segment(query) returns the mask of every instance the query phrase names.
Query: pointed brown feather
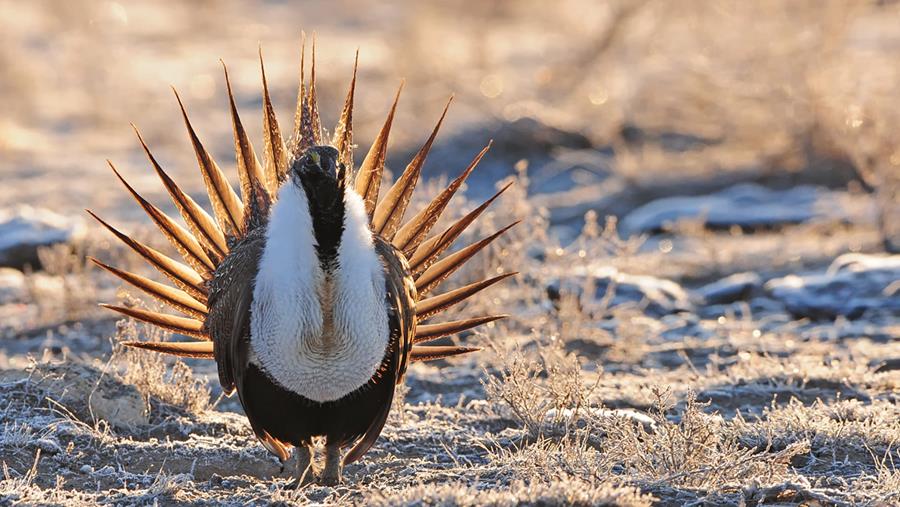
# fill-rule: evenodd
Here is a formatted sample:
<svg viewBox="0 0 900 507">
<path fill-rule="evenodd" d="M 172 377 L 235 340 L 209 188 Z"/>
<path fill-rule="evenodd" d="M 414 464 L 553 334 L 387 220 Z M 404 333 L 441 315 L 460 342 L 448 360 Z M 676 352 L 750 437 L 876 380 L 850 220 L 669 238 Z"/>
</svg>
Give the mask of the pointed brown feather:
<svg viewBox="0 0 900 507">
<path fill-rule="evenodd" d="M 449 227 L 440 234 L 424 241 L 409 258 L 410 269 L 413 275 L 419 275 L 432 265 L 444 251 L 451 246 L 461 233 L 465 231 L 484 210 L 488 207 L 504 192 L 513 184 L 509 183 L 502 188 L 490 198 Z"/>
<path fill-rule="evenodd" d="M 203 146 L 191 124 L 183 104 L 177 91 L 173 88 L 181 110 L 183 117 L 207 190 L 208 195 L 218 222 L 221 229 L 225 235 L 236 235 L 240 230 L 242 219 L 244 212 L 242 202 L 213 158 Z"/>
<path fill-rule="evenodd" d="M 353 165 L 352 140 L 352 119 L 354 103 L 354 97 L 357 75 L 359 51 L 357 50 L 354 64 L 353 73 L 350 86 L 339 121 L 334 132 L 332 143 L 337 149 L 340 155 L 339 161 L 346 165 L 348 171 L 352 169 Z"/>
<path fill-rule="evenodd" d="M 280 129 L 275 111 L 271 101 L 264 66 L 261 46 L 259 52 L 263 91 L 263 118 L 265 183 L 270 196 L 274 198 L 281 183 L 286 178 L 287 170 L 287 150 Z"/>
<path fill-rule="evenodd" d="M 207 307 L 182 290 L 174 288 L 139 275 L 108 265 L 94 258 L 88 257 L 92 262 L 126 282 L 154 297 L 161 302 L 183 313 L 199 319 L 204 319 L 208 311 Z"/>
<path fill-rule="evenodd" d="M 452 346 L 415 346 L 411 348 L 410 359 L 411 362 L 419 362 L 436 360 L 478 351 L 483 349 L 476 347 Z"/>
<path fill-rule="evenodd" d="M 409 259 L 425 238 L 446 208 L 452 198 L 474 169 L 489 149 L 492 143 L 489 143 L 472 161 L 463 172 L 432 200 L 430 204 L 404 225 L 400 229 L 395 236 L 392 243 L 405 254 Z"/>
<path fill-rule="evenodd" d="M 297 158 L 307 149 L 313 145 L 312 140 L 312 131 L 308 108 L 306 106 L 307 97 L 305 79 L 305 48 L 306 36 L 305 32 L 301 32 L 300 82 L 298 87 L 297 102 L 295 112 L 294 125 L 294 129 L 289 148 L 292 158 Z"/>
<path fill-rule="evenodd" d="M 508 315 L 496 315 L 494 316 L 486 316 L 442 323 L 418 325 L 416 329 L 416 335 L 413 342 L 417 344 L 431 341 L 458 333 L 484 324 L 508 317 Z"/>
<path fill-rule="evenodd" d="M 182 317 L 136 308 L 129 308 L 107 304 L 99 304 L 103 307 L 170 331 L 189 336 L 203 340 L 209 340 L 208 336 L 203 330 L 203 322 L 195 319 Z"/>
<path fill-rule="evenodd" d="M 180 288 L 199 301 L 205 303 L 207 296 L 207 291 L 203 278 L 188 266 L 176 261 L 152 248 L 132 239 L 119 231 L 100 218 L 90 210 L 86 210 L 90 215 L 111 232 L 119 239 L 136 252 L 161 273 L 166 276 Z"/>
<path fill-rule="evenodd" d="M 519 222 L 515 222 L 479 241 L 461 249 L 429 267 L 420 277 L 416 279 L 416 285 L 417 291 L 420 297 L 430 291 L 463 265 L 473 256 L 497 238 Z"/>
<path fill-rule="evenodd" d="M 251 142 L 242 124 L 237 110 L 228 72 L 224 62 L 222 62 L 225 76 L 232 121 L 237 167 L 240 180 L 242 199 L 245 205 L 245 214 L 241 230 L 245 235 L 248 227 L 248 220 L 246 215 L 248 209 L 254 209 L 250 205 L 252 201 L 259 212 L 267 214 L 270 197 L 265 188 L 263 170 L 256 155 Z"/>
<path fill-rule="evenodd" d="M 261 434 L 257 435 L 263 445 L 268 451 L 277 456 L 282 463 L 286 461 L 290 458 L 289 451 L 292 447 L 290 444 L 280 441 L 267 432 L 262 429 Z"/>
<path fill-rule="evenodd" d="M 439 313 L 463 301 L 477 293 L 517 273 L 513 272 L 503 274 L 495 277 L 470 284 L 434 297 L 421 300 L 416 304 L 416 318 L 420 321 Z"/>
<path fill-rule="evenodd" d="M 137 128 L 132 125 L 139 140 L 152 166 L 164 185 L 192 234 L 200 241 L 211 260 L 216 266 L 228 251 L 227 245 L 224 234 L 211 216 L 188 195 L 184 193 L 162 168 L 150 151 Z"/>
<path fill-rule="evenodd" d="M 367 154 L 360 168 L 355 181 L 355 191 L 364 198 L 365 208 L 371 222 L 373 218 L 377 202 L 386 156 L 388 139 L 400 95 L 403 88 L 403 82 L 401 82 L 388 115 L 383 126 Z"/>
<path fill-rule="evenodd" d="M 182 357 L 205 359 L 214 359 L 213 346 L 212 342 L 153 342 L 125 341 L 122 345 L 133 348 L 137 348 Z"/>
<path fill-rule="evenodd" d="M 151 218 L 163 234 L 176 249 L 186 262 L 205 279 L 210 279 L 215 266 L 206 254 L 199 242 L 185 229 L 179 225 L 171 218 L 154 205 L 145 200 L 121 175 L 109 160 L 106 160 L 109 166 L 119 180 L 132 196 Z"/>
<path fill-rule="evenodd" d="M 382 200 L 376 207 L 373 222 L 373 231 L 389 241 L 393 239 L 394 235 L 402 220 L 420 175 L 422 167 L 445 117 L 453 97 L 451 96 L 446 105 L 439 120 L 425 143 Z"/>
<path fill-rule="evenodd" d="M 307 104 L 309 111 L 310 124 L 312 129 L 313 141 L 315 145 L 320 145 L 324 144 L 317 100 L 316 79 L 316 35 L 314 31 L 313 36 L 312 49 L 311 53 L 312 57 L 310 81 Z"/>
</svg>

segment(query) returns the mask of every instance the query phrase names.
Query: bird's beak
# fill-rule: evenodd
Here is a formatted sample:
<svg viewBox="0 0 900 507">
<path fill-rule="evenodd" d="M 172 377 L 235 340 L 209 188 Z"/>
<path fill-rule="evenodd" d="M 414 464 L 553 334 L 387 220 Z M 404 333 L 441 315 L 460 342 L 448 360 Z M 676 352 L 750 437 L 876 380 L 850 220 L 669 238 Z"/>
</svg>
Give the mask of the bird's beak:
<svg viewBox="0 0 900 507">
<path fill-rule="evenodd" d="M 311 177 L 315 180 L 321 179 L 334 181 L 338 176 L 334 168 L 325 163 L 320 154 L 313 151 L 308 154 L 304 163 L 297 168 L 299 176 Z"/>
</svg>

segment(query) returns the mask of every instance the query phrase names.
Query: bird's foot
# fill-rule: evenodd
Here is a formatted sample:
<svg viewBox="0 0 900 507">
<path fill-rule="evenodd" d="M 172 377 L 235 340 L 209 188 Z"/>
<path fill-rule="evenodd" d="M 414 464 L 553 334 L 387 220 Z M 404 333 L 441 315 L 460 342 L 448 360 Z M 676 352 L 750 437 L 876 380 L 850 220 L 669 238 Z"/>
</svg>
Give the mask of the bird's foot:
<svg viewBox="0 0 900 507">
<path fill-rule="evenodd" d="M 340 473 L 333 473 L 323 472 L 319 480 L 319 483 L 324 486 L 336 486 L 342 483 L 342 478 Z"/>
<path fill-rule="evenodd" d="M 301 446 L 295 447 L 294 454 L 291 461 L 295 461 L 293 469 L 295 477 L 286 487 L 289 489 L 296 489 L 315 482 L 315 474 L 313 464 L 313 450 L 310 445 Z"/>
<path fill-rule="evenodd" d="M 340 449 L 339 445 L 326 444 L 326 452 L 324 468 L 319 481 L 322 485 L 333 486 L 340 484 L 342 480 L 342 463 Z"/>
</svg>

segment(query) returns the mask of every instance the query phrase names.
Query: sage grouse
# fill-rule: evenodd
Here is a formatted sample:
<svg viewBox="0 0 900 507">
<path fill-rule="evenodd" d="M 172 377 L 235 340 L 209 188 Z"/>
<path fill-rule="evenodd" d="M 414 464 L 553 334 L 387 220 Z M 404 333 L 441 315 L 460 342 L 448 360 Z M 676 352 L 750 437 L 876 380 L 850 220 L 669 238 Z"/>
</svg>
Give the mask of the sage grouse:
<svg viewBox="0 0 900 507">
<path fill-rule="evenodd" d="M 316 99 L 315 48 L 309 86 L 305 84 L 301 57 L 300 87 L 292 138 L 285 144 L 269 96 L 261 54 L 265 159 L 260 163 L 240 119 L 225 68 L 240 188 L 240 198 L 198 137 L 176 92 L 213 211 L 211 216 L 167 175 L 137 133 L 149 161 L 180 212 L 184 226 L 145 199 L 109 164 L 121 182 L 184 260 L 180 262 L 126 235 L 92 213 L 98 221 L 169 280 L 174 287 L 94 260 L 98 265 L 185 316 L 162 313 L 132 306 L 102 306 L 195 340 L 164 342 L 129 342 L 125 345 L 178 356 L 215 359 L 222 388 L 229 394 L 236 390 L 253 430 L 264 446 L 284 463 L 293 448 L 298 458 L 297 479 L 303 482 L 313 477 L 313 438 L 325 437 L 325 464 L 319 480 L 326 483 L 340 482 L 343 465 L 358 459 L 372 447 L 386 422 L 395 390 L 411 362 L 432 360 L 477 351 L 475 347 L 422 345 L 504 317 L 498 314 L 440 323 L 420 323 L 515 273 L 507 273 L 437 295 L 428 295 L 451 274 L 511 226 L 442 257 L 458 237 L 505 189 L 436 234 L 430 234 L 449 202 L 487 150 L 487 146 L 432 202 L 404 221 L 421 169 L 447 111 L 447 107 L 423 146 L 379 202 L 379 194 L 388 139 L 400 93 L 399 89 L 383 126 L 358 170 L 353 171 L 352 122 L 356 69 L 332 139 L 324 138 Z"/>
</svg>

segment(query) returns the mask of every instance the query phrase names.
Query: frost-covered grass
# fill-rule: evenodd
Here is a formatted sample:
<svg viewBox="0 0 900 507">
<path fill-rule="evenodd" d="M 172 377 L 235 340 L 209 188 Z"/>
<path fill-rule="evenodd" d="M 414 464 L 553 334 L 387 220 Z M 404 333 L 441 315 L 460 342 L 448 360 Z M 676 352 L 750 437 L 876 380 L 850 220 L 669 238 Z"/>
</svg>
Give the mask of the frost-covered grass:
<svg viewBox="0 0 900 507">
<path fill-rule="evenodd" d="M 12 503 L 193 503 L 302 502 L 432 505 L 544 505 L 755 504 L 764 503 L 889 504 L 897 502 L 900 376 L 896 370 L 875 371 L 894 350 L 897 318 L 874 309 L 860 319 L 868 326 L 859 334 L 849 322 L 824 323 L 791 317 L 770 293 L 728 305 L 696 306 L 655 316 L 644 301 L 619 300 L 615 283 L 600 290 L 585 274 L 595 262 L 632 264 L 641 244 L 622 242 L 613 232 L 614 223 L 599 225 L 589 216 L 583 234 L 565 248 L 550 242 L 538 249 L 526 236 L 514 236 L 486 253 L 491 262 L 469 266 L 455 284 L 484 275 L 488 266 L 515 265 L 521 272 L 512 282 L 467 303 L 460 313 L 486 310 L 501 301 L 514 317 L 458 340 L 488 346 L 477 359 L 412 366 L 404 403 L 397 404 L 379 444 L 361 461 L 348 467 L 344 484 L 334 488 L 313 485 L 297 490 L 288 488 L 289 478 L 256 442 L 234 399 L 219 399 L 211 363 L 170 361 L 139 351 L 72 350 L 64 363 L 51 355 L 29 367 L 0 373 L 0 407 L 4 424 L 0 444 L 5 465 L 0 497 Z M 532 214 L 526 192 L 514 195 L 486 219 L 489 223 Z M 164 335 L 123 320 L 114 339 L 169 339 Z M 558 293 L 546 289 L 569 272 Z M 666 255 L 659 253 L 645 258 L 664 264 Z"/>
<path fill-rule="evenodd" d="M 331 122 L 345 92 L 354 48 L 361 48 L 355 124 L 359 158 L 379 128 L 398 79 L 407 78 L 392 136 L 389 170 L 400 171 L 450 92 L 458 94 L 414 198 L 414 209 L 426 201 L 492 137 L 496 143 L 443 220 L 459 217 L 500 184 L 515 183 L 463 240 L 479 238 L 517 219 L 523 222 L 446 282 L 447 289 L 513 269 L 520 274 L 451 310 L 446 319 L 486 313 L 510 313 L 513 317 L 451 339 L 486 347 L 477 357 L 413 366 L 379 442 L 363 460 L 348 467 L 342 486 L 291 488 L 277 461 L 256 442 L 235 398 L 222 397 L 211 362 L 174 361 L 117 346 L 119 340 L 172 338 L 95 308 L 97 300 L 152 305 L 85 261 L 85 254 L 148 276 L 157 276 L 97 227 L 77 243 L 41 250 L 43 270 L 25 274 L 24 293 L 0 305 L 0 505 L 296 504 L 421 505 L 900 505 L 900 321 L 896 312 L 897 283 L 880 285 L 893 271 L 863 280 L 851 268 L 829 279 L 829 265 L 850 251 L 872 266 L 897 244 L 900 101 L 895 51 L 900 6 L 894 2 L 764 0 L 711 7 L 707 1 L 425 2 L 387 2 L 374 7 L 332 2 L 85 2 L 0 3 L 0 98 L 5 106 L 0 123 L 0 207 L 29 203 L 73 215 L 90 206 L 142 241 L 174 255 L 101 164 L 109 156 L 150 200 L 176 215 L 126 125 L 136 121 L 164 168 L 202 203 L 202 184 L 168 85 L 177 86 L 205 144 L 228 173 L 233 174 L 232 140 L 218 58 L 228 61 L 243 121 L 256 142 L 260 130 L 257 43 L 262 42 L 273 97 L 285 130 L 295 94 L 299 29 L 318 30 L 322 115 Z M 776 190 L 809 184 L 849 213 L 820 213 L 804 223 L 713 230 L 702 213 L 666 225 L 655 234 L 626 237 L 618 228 L 633 209 L 665 196 L 707 196 L 748 181 Z M 703 285 L 733 274 L 748 275 L 749 286 L 706 299 Z M 832 311 L 850 300 L 868 304 L 849 316 Z"/>
</svg>

